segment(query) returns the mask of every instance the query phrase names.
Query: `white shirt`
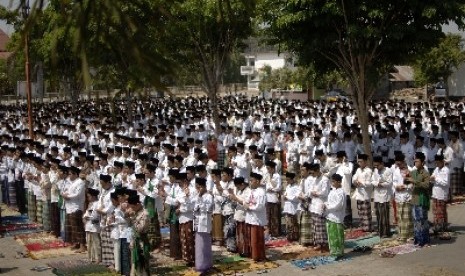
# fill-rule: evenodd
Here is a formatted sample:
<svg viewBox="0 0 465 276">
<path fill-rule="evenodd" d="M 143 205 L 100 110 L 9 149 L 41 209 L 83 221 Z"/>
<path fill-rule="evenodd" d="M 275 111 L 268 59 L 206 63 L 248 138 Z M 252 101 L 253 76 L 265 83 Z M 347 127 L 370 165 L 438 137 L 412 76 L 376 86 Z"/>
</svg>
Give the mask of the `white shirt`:
<svg viewBox="0 0 465 276">
<path fill-rule="evenodd" d="M 243 190 L 239 190 L 235 187 L 235 195 L 239 198 L 239 202 L 236 207 L 234 215 L 234 220 L 240 222 L 244 222 L 245 220 L 246 214 L 246 210 L 242 204 L 240 204 L 250 197 L 251 190 L 249 187 L 245 187 Z"/>
<path fill-rule="evenodd" d="M 336 169 L 334 173 L 337 174 L 341 175 L 343 177 L 342 182 L 342 187 L 344 190 L 345 195 L 350 195 L 351 191 L 352 177 L 353 166 L 352 162 L 351 162 L 345 161 L 347 162 L 340 163 L 336 163 Z"/>
<path fill-rule="evenodd" d="M 284 194 L 284 204 L 283 213 L 285 214 L 294 215 L 297 213 L 298 207 L 300 201 L 299 198 L 298 198 L 302 191 L 300 186 L 296 183 L 295 183 L 291 185 L 287 185 Z"/>
<path fill-rule="evenodd" d="M 66 214 L 71 214 L 80 210 L 84 210 L 85 196 L 85 185 L 84 181 L 79 178 L 77 178 L 73 181 L 68 180 L 68 182 L 65 186 L 65 191 L 64 191 L 68 196 L 69 198 L 64 200 L 65 204 Z"/>
<path fill-rule="evenodd" d="M 344 190 L 341 188 L 336 189 L 332 188 L 328 195 L 327 201 L 325 202 L 326 212 L 326 216 L 327 220 L 337 223 L 343 223 L 345 215 L 345 207 L 346 203 Z"/>
<path fill-rule="evenodd" d="M 212 218 L 211 214 L 213 210 L 213 198 L 211 194 L 206 193 L 201 196 L 197 196 L 195 200 L 194 215 L 195 215 L 194 224 L 194 231 L 201 233 L 210 233 L 212 229 Z"/>
<path fill-rule="evenodd" d="M 279 174 L 275 173 L 271 176 L 270 175 L 269 181 L 266 182 L 266 198 L 267 202 L 274 203 L 279 203 L 279 193 L 281 192 L 282 188 L 281 177 Z"/>
<path fill-rule="evenodd" d="M 432 193 L 432 198 L 440 200 L 448 200 L 450 182 L 449 169 L 449 168 L 445 166 L 441 168 L 437 167 L 434 169 L 432 176 L 434 176 L 433 186 Z"/>
<path fill-rule="evenodd" d="M 83 216 L 83 218 L 85 221 L 85 231 L 88 232 L 96 233 L 100 232 L 100 216 L 98 212 L 97 211 L 97 205 L 98 203 L 99 202 L 95 201 L 90 203 L 86 211 Z"/>
<path fill-rule="evenodd" d="M 193 213 L 195 201 L 194 203 L 193 199 L 194 199 L 192 195 L 187 196 L 184 191 L 180 189 L 179 193 L 176 197 L 176 201 L 179 203 L 179 207 L 180 213 L 178 216 L 179 223 L 182 224 L 189 222 L 194 220 L 194 211 Z"/>
<path fill-rule="evenodd" d="M 370 201 L 371 199 L 373 187 L 372 188 L 371 179 L 372 171 L 370 168 L 366 167 L 364 169 L 358 168 L 356 172 L 353 177 L 353 182 L 358 181 L 362 183 L 361 185 L 357 187 L 353 196 L 356 200 L 363 201 Z"/>
<path fill-rule="evenodd" d="M 326 201 L 330 188 L 329 180 L 326 176 L 322 175 L 318 176 L 320 177 L 313 178 L 313 182 L 311 184 L 309 192 L 310 192 L 309 197 L 310 195 L 311 201 L 310 208 L 310 212 L 316 214 L 323 215 L 324 211 L 324 202 Z M 317 193 L 317 195 L 312 195 L 312 191 Z"/>
<path fill-rule="evenodd" d="M 372 184 L 374 188 L 373 199 L 374 197 L 374 202 L 382 203 L 389 202 L 391 198 L 392 188 L 392 172 L 390 168 L 385 167 L 380 173 L 376 167 L 373 171 L 372 180 Z"/>
<path fill-rule="evenodd" d="M 268 224 L 268 220 L 267 220 L 265 204 L 266 204 L 266 196 L 265 191 L 261 186 L 255 189 L 251 189 L 249 197 L 244 202 L 247 207 L 246 215 L 245 220 L 246 224 L 264 226 Z"/>
<path fill-rule="evenodd" d="M 412 184 L 406 185 L 404 183 L 404 179 L 406 170 L 405 169 L 403 174 L 400 169 L 397 166 L 393 171 L 393 187 L 394 189 L 398 187 L 406 186 L 406 190 L 400 191 L 395 190 L 395 198 L 396 202 L 401 203 L 409 202 L 411 200 L 412 196 L 411 194 L 413 186 Z"/>
</svg>

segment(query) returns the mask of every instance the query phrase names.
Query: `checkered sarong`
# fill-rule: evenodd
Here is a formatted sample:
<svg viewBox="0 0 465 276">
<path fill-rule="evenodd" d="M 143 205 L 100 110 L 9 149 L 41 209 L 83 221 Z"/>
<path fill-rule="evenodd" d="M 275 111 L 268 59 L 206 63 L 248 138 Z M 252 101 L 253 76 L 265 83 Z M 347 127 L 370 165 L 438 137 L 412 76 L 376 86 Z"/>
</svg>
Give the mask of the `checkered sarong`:
<svg viewBox="0 0 465 276">
<path fill-rule="evenodd" d="M 36 220 L 38 224 L 43 224 L 43 201 L 39 200 L 37 200 L 36 203 Z"/>
<path fill-rule="evenodd" d="M 305 245 L 313 244 L 313 230 L 311 213 L 308 211 L 302 211 L 300 214 L 300 244 Z"/>
<path fill-rule="evenodd" d="M 295 241 L 299 240 L 299 228 L 297 219 L 297 215 L 286 215 L 286 229 L 287 239 L 290 241 Z"/>
<path fill-rule="evenodd" d="M 37 217 L 36 210 L 37 212 L 36 201 L 36 196 L 30 191 L 29 190 L 27 201 L 27 208 L 29 220 L 33 222 L 37 222 Z"/>
<path fill-rule="evenodd" d="M 100 232 L 101 238 L 101 253 L 102 263 L 107 266 L 113 266 L 114 264 L 114 248 L 113 243 L 111 237 L 111 229 L 107 227 L 105 227 L 101 229 L 101 234 Z"/>
<path fill-rule="evenodd" d="M 66 214 L 65 225 L 65 232 L 66 232 L 65 236 L 66 240 L 64 241 L 71 243 L 78 243 L 84 245 L 85 245 L 85 236 L 84 227 L 82 219 L 83 213 L 81 210 L 79 210 L 75 212 L 70 214 Z"/>
<path fill-rule="evenodd" d="M 313 232 L 314 244 L 319 245 L 324 245 L 328 243 L 327 233 L 326 224 L 326 219 L 324 215 L 320 215 L 318 214 L 312 213 L 313 228 Z"/>
<path fill-rule="evenodd" d="M 363 201 L 357 200 L 357 206 L 358 214 L 360 218 L 360 222 L 362 230 L 364 231 L 371 232 L 372 230 L 372 218 L 371 205 L 371 201 Z"/>
<path fill-rule="evenodd" d="M 463 171 L 458 168 L 451 168 L 450 171 L 450 196 L 458 195 L 462 194 L 463 190 L 462 191 L 463 185 L 463 181 L 462 176 L 463 178 Z"/>
<path fill-rule="evenodd" d="M 218 159 L 217 161 L 218 169 L 220 169 L 220 170 L 224 168 L 225 162 L 226 154 L 225 150 L 220 150 L 218 153 Z"/>
<path fill-rule="evenodd" d="M 279 203 L 266 202 L 266 209 L 268 221 L 268 228 L 269 232 L 272 237 L 278 237 L 280 236 L 281 224 L 281 218 L 280 207 Z"/>
<path fill-rule="evenodd" d="M 413 237 L 413 231 L 412 210 L 412 205 L 408 202 L 404 202 L 406 203 L 396 203 L 397 205 L 398 225 L 399 233 L 399 237 L 404 240 L 406 240 Z"/>
<path fill-rule="evenodd" d="M 50 201 L 43 201 L 42 204 L 42 218 L 43 230 L 47 232 L 49 232 L 51 229 L 50 210 Z"/>
</svg>

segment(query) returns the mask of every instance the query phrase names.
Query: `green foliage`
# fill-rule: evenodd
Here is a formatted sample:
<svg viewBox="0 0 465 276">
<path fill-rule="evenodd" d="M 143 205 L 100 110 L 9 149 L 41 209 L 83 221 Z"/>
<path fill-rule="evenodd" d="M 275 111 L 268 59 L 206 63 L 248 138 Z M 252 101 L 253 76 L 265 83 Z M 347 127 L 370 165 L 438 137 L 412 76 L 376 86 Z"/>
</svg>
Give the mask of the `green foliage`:
<svg viewBox="0 0 465 276">
<path fill-rule="evenodd" d="M 15 83 L 11 76 L 10 68 L 8 68 L 8 63 L 4 60 L 0 60 L 0 95 L 13 95 L 14 93 L 15 87 Z"/>
<path fill-rule="evenodd" d="M 415 81 L 420 85 L 437 83 L 440 78 L 447 80 L 461 63 L 465 62 L 465 51 L 463 51 L 463 38 L 459 35 L 453 34 L 449 34 L 440 40 L 438 45 L 434 47 L 429 51 L 420 56 L 414 64 L 415 72 Z"/>
</svg>

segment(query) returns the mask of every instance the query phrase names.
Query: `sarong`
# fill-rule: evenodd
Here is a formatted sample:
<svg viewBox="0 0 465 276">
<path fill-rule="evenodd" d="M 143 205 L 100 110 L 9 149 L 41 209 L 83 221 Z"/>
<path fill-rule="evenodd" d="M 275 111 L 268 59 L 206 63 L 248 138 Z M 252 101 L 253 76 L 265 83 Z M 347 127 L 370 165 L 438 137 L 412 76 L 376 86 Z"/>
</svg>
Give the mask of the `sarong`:
<svg viewBox="0 0 465 276">
<path fill-rule="evenodd" d="M 43 203 L 45 203 L 41 200 L 37 200 L 36 203 L 36 222 L 44 227 L 43 226 Z"/>
<path fill-rule="evenodd" d="M 305 246 L 313 244 L 313 230 L 311 214 L 309 211 L 302 211 L 300 215 L 300 244 Z"/>
<path fill-rule="evenodd" d="M 288 215 L 290 214 L 286 215 L 286 234 L 288 241 L 298 241 L 299 239 L 299 228 L 297 219 L 297 215 Z"/>
<path fill-rule="evenodd" d="M 109 227 L 105 227 L 101 229 L 101 234 L 100 232 L 101 238 L 101 253 L 102 263 L 107 266 L 114 266 L 114 259 L 113 242 L 111 238 L 111 230 Z"/>
<path fill-rule="evenodd" d="M 224 238 L 223 229 L 223 216 L 220 214 L 213 214 L 212 231 L 212 237 L 213 241 L 222 243 Z"/>
<path fill-rule="evenodd" d="M 328 241 L 326 226 L 326 219 L 324 215 L 321 215 L 313 213 L 312 214 L 313 229 L 314 239 L 314 244 L 317 245 L 326 245 Z"/>
<path fill-rule="evenodd" d="M 158 218 L 159 217 L 155 214 L 150 220 L 149 227 L 147 235 L 150 245 L 150 250 L 157 248 L 161 245 L 161 236 L 159 223 Z"/>
<path fill-rule="evenodd" d="M 129 276 L 131 271 L 131 251 L 129 245 L 130 245 L 127 239 L 123 238 L 121 240 L 120 238 L 121 246 L 121 275 Z"/>
<path fill-rule="evenodd" d="M 236 221 L 236 237 L 237 251 L 239 255 L 245 257 L 249 257 L 250 255 L 250 237 L 248 234 L 247 228 L 245 222 L 242 222 Z"/>
<path fill-rule="evenodd" d="M 450 191 L 449 195 L 452 196 L 458 195 L 462 194 L 463 190 L 463 181 L 462 176 L 463 178 L 463 171 L 458 168 L 451 168 L 450 171 Z"/>
<path fill-rule="evenodd" d="M 29 191 L 28 196 L 28 214 L 29 220 L 33 222 L 37 222 L 37 218 L 36 211 L 37 210 L 36 203 L 36 198 L 32 191 Z"/>
<path fill-rule="evenodd" d="M 50 213 L 51 225 L 51 229 L 50 229 L 55 237 L 59 237 L 60 235 L 60 210 L 57 202 L 53 202 L 50 206 Z"/>
<path fill-rule="evenodd" d="M 235 236 L 236 238 L 236 224 L 233 215 L 228 215 L 230 216 L 225 216 L 223 217 L 224 223 L 223 230 L 224 238 L 226 249 L 230 252 L 237 252 Z"/>
<path fill-rule="evenodd" d="M 195 260 L 195 241 L 193 227 L 193 221 L 189 221 L 187 222 L 179 225 L 180 227 L 180 238 L 181 242 L 182 256 L 183 260 L 187 262 L 189 264 L 193 264 Z"/>
<path fill-rule="evenodd" d="M 338 257 L 343 255 L 344 253 L 344 228 L 343 224 L 339 223 L 337 223 L 327 220 L 326 223 L 327 232 L 328 238 L 328 242 L 330 251 L 330 255 Z"/>
<path fill-rule="evenodd" d="M 134 242 L 134 247 L 131 252 L 131 261 L 134 266 L 134 274 L 131 273 L 131 275 L 146 276 L 150 275 L 150 247 L 148 238 L 146 234 L 136 234 Z"/>
<path fill-rule="evenodd" d="M 170 257 L 176 259 L 174 260 L 178 260 L 182 258 L 182 253 L 180 235 L 180 229 L 179 222 L 176 220 L 175 222 L 171 221 L 170 224 L 170 242 L 169 240 L 170 246 Z"/>
<path fill-rule="evenodd" d="M 414 244 L 416 245 L 423 246 L 427 244 L 430 244 L 429 227 L 428 216 L 428 210 L 421 206 L 417 205 L 413 205 L 412 210 L 412 214 L 414 230 Z"/>
<path fill-rule="evenodd" d="M 8 191 L 8 205 L 13 208 L 17 208 L 17 194 L 15 182 L 9 182 L 7 183 Z"/>
<path fill-rule="evenodd" d="M 433 211 L 434 221 L 433 219 L 434 225 L 434 231 L 437 232 L 442 232 L 446 231 L 448 222 L 447 211 L 447 206 L 446 201 L 434 199 L 433 197 Z"/>
<path fill-rule="evenodd" d="M 387 237 L 391 236 L 390 223 L 390 206 L 389 202 L 379 203 L 380 202 L 375 202 L 375 209 L 376 213 L 377 221 L 379 236 L 382 237 Z"/>
<path fill-rule="evenodd" d="M 209 270 L 213 265 L 212 243 L 212 239 L 210 233 L 204 233 L 196 232 L 195 235 L 195 270 L 199 272 L 203 273 Z"/>
<path fill-rule="evenodd" d="M 370 232 L 372 231 L 372 220 L 371 205 L 371 201 L 361 201 L 357 200 L 357 204 L 358 214 L 360 218 L 360 225 L 363 231 Z"/>
<path fill-rule="evenodd" d="M 226 155 L 224 148 L 223 150 L 218 151 L 218 159 L 217 161 L 218 169 L 222 170 L 224 167 Z"/>
<path fill-rule="evenodd" d="M 85 236 L 84 227 L 82 219 L 83 213 L 81 210 L 79 210 L 75 212 L 70 214 L 66 214 L 66 240 L 67 242 L 76 244 L 85 245 Z"/>
<path fill-rule="evenodd" d="M 275 203 L 267 202 L 266 205 L 266 209 L 268 221 L 268 225 L 267 225 L 269 233 L 272 237 L 279 237 L 280 235 L 280 230 L 281 222 L 280 224 L 281 216 L 279 203 Z"/>
<path fill-rule="evenodd" d="M 344 224 L 345 228 L 351 228 L 353 224 L 352 210 L 352 206 L 351 202 L 352 202 L 350 195 L 346 195 L 346 207 L 345 211 Z"/>
<path fill-rule="evenodd" d="M 413 230 L 412 213 L 412 209 L 411 204 L 407 202 L 408 203 L 397 203 L 398 225 L 399 232 L 399 236 L 402 240 L 406 240 L 412 237 L 413 235 Z"/>
<path fill-rule="evenodd" d="M 1 202 L 5 204 L 8 204 L 8 182 L 6 178 L 6 176 L 4 180 L 3 178 L 0 183 L 1 183 Z"/>
<path fill-rule="evenodd" d="M 251 258 L 255 261 L 265 261 L 266 259 L 265 251 L 264 232 L 264 228 L 265 227 L 256 225 L 246 224 L 247 230 L 249 234 L 250 238 L 251 250 L 250 249 L 251 254 Z"/>
<path fill-rule="evenodd" d="M 25 190 L 24 185 L 24 181 L 22 180 L 17 180 L 16 182 L 15 180 L 16 192 L 16 200 L 18 208 L 18 210 L 21 214 L 25 214 L 27 213 L 26 202 L 27 202 Z"/>
<path fill-rule="evenodd" d="M 100 238 L 100 237 L 99 233 L 86 232 L 87 251 L 88 259 L 91 261 L 100 262 L 101 260 Z"/>
<path fill-rule="evenodd" d="M 42 218 L 43 230 L 47 232 L 50 232 L 51 228 L 50 217 L 50 201 L 43 201 L 42 210 Z"/>
</svg>

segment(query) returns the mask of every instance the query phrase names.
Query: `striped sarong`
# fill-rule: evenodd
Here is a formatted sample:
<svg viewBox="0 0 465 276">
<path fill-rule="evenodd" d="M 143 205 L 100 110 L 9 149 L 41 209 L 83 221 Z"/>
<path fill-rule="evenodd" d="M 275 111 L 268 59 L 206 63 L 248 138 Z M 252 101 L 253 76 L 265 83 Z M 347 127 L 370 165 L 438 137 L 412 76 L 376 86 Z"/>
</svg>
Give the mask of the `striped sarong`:
<svg viewBox="0 0 465 276">
<path fill-rule="evenodd" d="M 358 214 L 360 218 L 360 225 L 363 231 L 370 232 L 372 231 L 372 218 L 371 205 L 371 201 L 363 201 L 357 200 L 357 206 Z"/>
<path fill-rule="evenodd" d="M 312 217 L 313 227 L 313 236 L 314 244 L 317 245 L 325 245 L 329 242 L 328 241 L 326 226 L 326 219 L 324 215 L 317 214 L 313 213 L 311 213 Z"/>
<path fill-rule="evenodd" d="M 37 200 L 36 203 L 36 222 L 44 227 L 43 226 L 43 208 L 44 202 L 41 200 Z"/>
<path fill-rule="evenodd" d="M 342 256 L 344 253 L 344 228 L 343 224 L 339 223 L 337 223 L 327 220 L 326 223 L 327 232 L 330 255 L 338 257 Z"/>
<path fill-rule="evenodd" d="M 114 266 L 114 251 L 113 242 L 111 238 L 111 229 L 108 227 L 103 227 L 100 234 L 101 238 L 101 253 L 102 263 L 107 266 Z M 102 220 L 105 219 L 106 221 L 106 216 L 102 216 Z"/>
<path fill-rule="evenodd" d="M 404 241 L 410 238 L 412 238 L 413 234 L 413 230 L 412 213 L 412 206 L 409 202 L 401 203 L 397 202 L 398 227 L 399 237 Z"/>
<path fill-rule="evenodd" d="M 66 214 L 66 223 L 65 228 L 66 236 L 65 234 L 66 240 L 66 242 L 77 244 L 85 245 L 85 236 L 84 227 L 82 219 L 83 213 L 81 210 L 79 210 L 75 212 L 70 214 Z"/>
<path fill-rule="evenodd" d="M 51 231 L 50 212 L 50 201 L 42 201 L 42 220 L 43 230 L 47 232 L 49 232 Z"/>
<path fill-rule="evenodd" d="M 33 191 L 29 191 L 28 196 L 28 214 L 29 220 L 33 222 L 37 222 L 37 217 L 36 213 L 37 209 L 36 204 L 36 196 L 31 192 Z"/>
<path fill-rule="evenodd" d="M 131 256 L 130 243 L 126 240 L 128 239 L 122 238 L 124 239 L 120 239 L 121 244 L 120 249 L 121 247 L 121 258 L 120 256 L 121 264 L 121 275 L 129 276 L 131 271 Z"/>
<path fill-rule="evenodd" d="M 266 202 L 266 210 L 268 221 L 268 225 L 269 234 L 273 237 L 279 237 L 280 235 L 281 219 L 280 207 L 279 203 Z"/>
<path fill-rule="evenodd" d="M 176 259 L 174 260 L 178 260 L 182 258 L 182 252 L 180 234 L 180 226 L 178 221 L 177 220 L 175 221 L 171 221 L 170 224 L 170 242 L 169 240 L 170 246 L 170 257 Z"/>
<path fill-rule="evenodd" d="M 447 207 L 446 201 L 442 200 L 434 199 L 433 197 L 433 214 L 434 218 L 433 223 L 434 221 L 434 228 L 435 232 L 442 232 L 446 231 L 447 225 L 448 224 Z"/>
<path fill-rule="evenodd" d="M 429 227 L 428 216 L 428 210 L 425 208 L 421 206 L 417 205 L 413 205 L 412 210 L 412 215 L 414 231 L 414 244 L 416 245 L 423 246 L 427 244 L 430 244 Z"/>
<path fill-rule="evenodd" d="M 463 190 L 462 191 L 463 185 L 463 171 L 458 168 L 451 168 L 450 171 L 450 194 L 449 192 L 450 197 L 462 194 Z"/>
<path fill-rule="evenodd" d="M 297 215 L 288 215 L 290 214 L 286 215 L 286 234 L 288 241 L 298 241 L 299 239 L 299 227 L 297 217 Z"/>
<path fill-rule="evenodd" d="M 11 207 L 13 208 L 17 208 L 17 194 L 15 182 L 9 182 L 7 183 L 8 191 L 8 200 L 7 204 Z"/>
<path fill-rule="evenodd" d="M 313 230 L 311 213 L 308 211 L 302 211 L 300 214 L 300 244 L 305 246 L 313 244 Z"/>
<path fill-rule="evenodd" d="M 222 170 L 224 167 L 225 163 L 226 153 L 224 149 L 218 152 L 218 159 L 217 161 L 218 169 Z"/>
<path fill-rule="evenodd" d="M 378 230 L 380 238 L 381 237 L 387 237 L 391 236 L 390 223 L 390 206 L 389 202 L 379 203 L 380 202 L 375 202 L 375 209 L 376 213 Z"/>
</svg>

